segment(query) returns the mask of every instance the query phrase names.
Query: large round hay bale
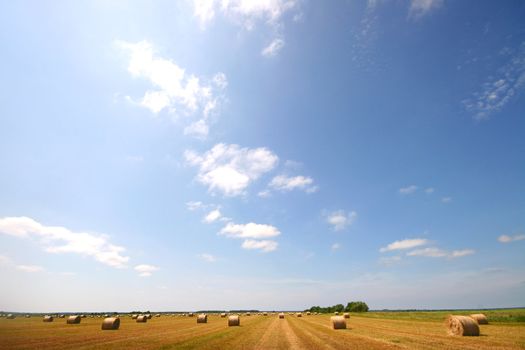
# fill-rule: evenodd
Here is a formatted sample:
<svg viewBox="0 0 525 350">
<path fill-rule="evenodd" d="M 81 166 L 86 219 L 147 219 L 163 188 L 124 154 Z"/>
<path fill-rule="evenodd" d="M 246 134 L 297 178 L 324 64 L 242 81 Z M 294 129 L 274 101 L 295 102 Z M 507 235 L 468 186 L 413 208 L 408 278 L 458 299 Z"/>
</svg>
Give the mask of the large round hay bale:
<svg viewBox="0 0 525 350">
<path fill-rule="evenodd" d="M 297 318 L 298 317 L 302 317 L 302 313 L 298 312 L 300 313 L 296 313 Z"/>
<path fill-rule="evenodd" d="M 240 316 L 236 315 L 232 315 L 228 317 L 228 325 L 229 327 L 234 326 L 240 326 Z"/>
<path fill-rule="evenodd" d="M 156 314 L 155 317 L 161 317 L 161 314 Z"/>
<path fill-rule="evenodd" d="M 349 317 L 350 319 L 350 314 L 347 312 L 346 311 L 343 315 L 343 317 L 348 319 Z"/>
<path fill-rule="evenodd" d="M 225 318 L 226 317 L 226 313 L 222 313 L 220 314 L 221 318 Z"/>
<path fill-rule="evenodd" d="M 194 317 L 194 313 L 190 312 L 189 314 L 188 312 L 188 317 Z"/>
<path fill-rule="evenodd" d="M 153 315 L 149 314 L 144 315 L 149 319 L 153 318 L 152 317 L 152 316 Z"/>
<path fill-rule="evenodd" d="M 202 314 L 198 315 L 197 319 L 197 323 L 207 323 L 207 318 L 208 318 L 206 314 Z"/>
<path fill-rule="evenodd" d="M 72 315 L 68 317 L 66 322 L 68 323 L 66 324 L 80 324 L 81 320 L 81 317 L 78 315 Z"/>
<path fill-rule="evenodd" d="M 311 312 L 307 311 L 309 312 L 306 312 L 306 314 L 307 316 L 311 315 Z"/>
<path fill-rule="evenodd" d="M 284 319 L 285 316 L 284 313 L 280 312 L 282 313 L 279 313 L 279 317 L 280 319 Z"/>
<path fill-rule="evenodd" d="M 133 314 L 132 316 L 131 314 L 131 318 L 135 320 L 137 319 L 138 315 L 137 314 Z"/>
<path fill-rule="evenodd" d="M 148 319 L 146 315 L 140 315 L 136 318 L 136 322 L 139 323 L 146 323 Z"/>
<path fill-rule="evenodd" d="M 479 325 L 484 324 L 488 324 L 488 320 L 486 316 L 487 315 L 481 314 L 471 314 L 470 317 L 477 321 L 477 322 Z"/>
<path fill-rule="evenodd" d="M 331 327 L 334 329 L 346 329 L 346 319 L 342 316 L 332 316 L 330 319 Z"/>
<path fill-rule="evenodd" d="M 6 319 L 14 319 L 17 317 L 13 314 L 7 314 Z"/>
<path fill-rule="evenodd" d="M 116 317 L 110 317 L 104 319 L 101 328 L 103 330 L 118 330 L 120 325 L 120 318 Z"/>
<path fill-rule="evenodd" d="M 251 314 L 252 313 L 248 312 L 244 315 L 249 316 L 251 316 Z"/>
<path fill-rule="evenodd" d="M 268 314 L 269 313 L 265 312 L 264 311 L 263 316 L 268 316 Z"/>
<path fill-rule="evenodd" d="M 53 322 L 54 318 L 53 317 L 49 315 L 45 315 L 43 318 L 43 322 Z"/>
<path fill-rule="evenodd" d="M 479 336 L 479 327 L 477 322 L 473 318 L 466 316 L 451 315 L 447 317 L 445 324 L 449 335 L 470 336 Z"/>
</svg>

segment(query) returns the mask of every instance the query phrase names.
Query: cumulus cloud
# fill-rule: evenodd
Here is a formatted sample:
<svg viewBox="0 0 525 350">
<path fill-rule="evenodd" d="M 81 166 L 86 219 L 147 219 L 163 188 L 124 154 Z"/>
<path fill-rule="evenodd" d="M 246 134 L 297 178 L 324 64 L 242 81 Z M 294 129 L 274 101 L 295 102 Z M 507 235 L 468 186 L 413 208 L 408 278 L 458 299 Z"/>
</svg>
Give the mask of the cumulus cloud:
<svg viewBox="0 0 525 350">
<path fill-rule="evenodd" d="M 197 176 L 197 180 L 208 187 L 208 189 L 211 193 L 218 191 L 227 196 L 235 196 L 243 194 L 250 183 L 256 180 L 263 174 L 272 170 L 278 162 L 278 157 L 269 150 L 263 147 L 254 149 L 244 148 L 234 144 L 229 145 L 221 143 L 216 145 L 210 150 L 202 154 L 191 151 L 185 151 L 184 155 L 188 165 L 199 167 L 199 172 Z"/>
<path fill-rule="evenodd" d="M 280 39 L 281 38 L 276 38 L 265 47 L 263 49 L 260 54 L 266 57 L 272 57 L 277 55 L 279 51 L 283 48 L 285 44 L 284 40 Z"/>
<path fill-rule="evenodd" d="M 38 239 L 43 246 L 45 251 L 51 253 L 74 253 L 94 258 L 98 262 L 117 268 L 122 268 L 126 267 L 129 257 L 123 255 L 125 248 L 113 244 L 109 241 L 109 237 L 105 235 L 99 235 L 83 232 L 75 232 L 63 227 L 57 226 L 46 226 L 28 217 L 7 217 L 0 219 L 0 233 L 21 238 L 31 239 L 30 238 Z"/>
<path fill-rule="evenodd" d="M 148 109 L 153 113 L 157 114 L 164 110 L 179 116 L 201 115 L 200 119 L 185 128 L 184 133 L 201 138 L 206 137 L 209 131 L 209 116 L 217 107 L 223 90 L 227 85 L 227 79 L 225 74 L 221 72 L 215 74 L 213 78 L 208 80 L 187 73 L 185 69 L 169 59 L 161 57 L 156 53 L 151 43 L 144 41 L 133 43 L 117 40 L 116 45 L 129 54 L 129 63 L 127 69 L 134 78 L 142 78 L 148 80 L 155 89 L 147 90 L 141 98 L 136 101 L 128 96 L 128 100 Z"/>
<path fill-rule="evenodd" d="M 30 273 L 43 272 L 44 270 L 44 268 L 40 266 L 36 265 L 18 265 L 15 267 L 19 270 Z"/>
<path fill-rule="evenodd" d="M 271 240 L 255 240 L 249 239 L 244 241 L 242 244 L 242 248 L 244 249 L 251 250 L 258 249 L 262 251 L 263 252 L 270 252 L 276 250 L 278 246 L 278 242 Z"/>
<path fill-rule="evenodd" d="M 428 240 L 427 239 L 419 238 L 411 238 L 413 239 L 408 239 L 400 240 L 393 242 L 389 244 L 385 247 L 380 248 L 380 252 L 385 252 L 399 250 L 409 249 L 428 244 Z"/>
<path fill-rule="evenodd" d="M 153 274 L 152 273 L 159 270 L 159 267 L 151 265 L 143 264 L 141 264 L 134 267 L 134 270 L 138 272 L 140 277 L 149 277 Z"/>
<path fill-rule="evenodd" d="M 414 185 L 409 185 L 411 186 L 404 187 L 399 189 L 399 193 L 403 195 L 406 195 L 415 193 L 418 188 L 418 187 Z"/>
<path fill-rule="evenodd" d="M 312 193 L 318 190 L 317 186 L 313 185 L 314 180 L 311 177 L 299 176 L 290 177 L 285 175 L 278 175 L 273 178 L 269 184 L 269 188 L 285 192 L 290 191 L 297 189 L 302 190 L 308 193 Z"/>
<path fill-rule="evenodd" d="M 210 254 L 206 253 L 202 253 L 197 255 L 198 258 L 206 262 L 212 263 L 217 261 L 216 257 Z"/>
<path fill-rule="evenodd" d="M 245 239 L 244 240 L 241 246 L 244 249 L 254 250 L 255 249 L 259 249 L 264 252 L 268 252 L 276 250 L 278 245 L 276 241 L 266 239 L 279 236 L 281 232 L 275 227 L 270 225 L 253 223 L 243 224 L 228 223 L 219 233 L 219 235 L 223 235 L 229 238 Z"/>
<path fill-rule="evenodd" d="M 354 211 L 346 213 L 342 210 L 338 210 L 329 214 L 327 217 L 327 222 L 333 226 L 334 231 L 339 231 L 344 229 L 349 226 L 355 221 L 357 217 L 357 213 Z"/>
<path fill-rule="evenodd" d="M 206 223 L 212 223 L 218 220 L 222 217 L 222 215 L 219 209 L 215 209 L 211 211 L 204 217 L 203 221 Z"/>
<path fill-rule="evenodd" d="M 498 241 L 502 243 L 508 243 L 518 241 L 525 240 L 525 234 L 520 234 L 518 235 L 511 236 L 507 235 L 502 235 L 498 237 Z"/>
<path fill-rule="evenodd" d="M 439 8 L 443 5 L 443 0 L 411 0 L 409 11 L 409 18 L 415 19 L 419 19 L 433 11 Z"/>
</svg>

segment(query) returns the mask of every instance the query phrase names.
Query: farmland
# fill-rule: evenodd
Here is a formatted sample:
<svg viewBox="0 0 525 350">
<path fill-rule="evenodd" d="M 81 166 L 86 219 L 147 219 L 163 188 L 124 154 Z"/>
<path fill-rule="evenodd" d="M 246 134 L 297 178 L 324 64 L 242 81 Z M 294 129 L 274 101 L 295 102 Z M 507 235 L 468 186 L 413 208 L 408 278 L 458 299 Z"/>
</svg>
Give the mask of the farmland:
<svg viewBox="0 0 525 350">
<path fill-rule="evenodd" d="M 30 318 L 0 319 L 0 349 L 172 349 L 193 349 L 197 348 L 216 349 L 413 349 L 525 349 L 525 324 L 522 320 L 525 309 L 484 312 L 490 320 L 490 324 L 480 326 L 481 332 L 480 337 L 457 337 L 447 335 L 443 322 L 447 312 L 372 312 L 365 314 L 351 314 L 346 330 L 334 330 L 330 328 L 329 315 L 304 315 L 300 318 L 287 314 L 284 319 L 279 319 L 276 314 L 247 316 L 241 315 L 241 327 L 227 327 L 227 318 L 222 318 L 218 315 L 209 315 L 207 324 L 197 324 L 196 317 L 166 316 L 154 317 L 146 323 L 137 323 L 128 316 L 121 316 L 120 329 L 112 331 L 101 331 L 102 318 L 83 318 L 80 324 L 67 325 L 64 319 L 56 319 L 50 323 L 43 323 L 41 317 L 34 316 Z M 469 312 L 454 312 L 461 315 Z"/>
</svg>

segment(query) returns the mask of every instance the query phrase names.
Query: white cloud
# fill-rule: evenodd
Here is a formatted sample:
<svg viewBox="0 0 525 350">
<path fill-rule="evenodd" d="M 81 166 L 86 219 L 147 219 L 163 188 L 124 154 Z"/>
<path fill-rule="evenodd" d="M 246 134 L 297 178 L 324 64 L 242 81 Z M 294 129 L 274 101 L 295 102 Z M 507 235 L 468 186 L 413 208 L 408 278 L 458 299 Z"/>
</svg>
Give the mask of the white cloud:
<svg viewBox="0 0 525 350">
<path fill-rule="evenodd" d="M 134 270 L 138 272 L 140 277 L 149 277 L 153 274 L 152 273 L 159 270 L 159 267 L 151 265 L 143 264 L 141 264 L 134 267 Z"/>
<path fill-rule="evenodd" d="M 414 250 L 407 253 L 407 256 L 418 256 L 429 257 L 440 258 L 444 257 L 449 258 L 454 258 L 461 257 L 474 254 L 476 252 L 471 249 L 455 250 L 451 252 L 446 251 L 438 248 L 432 247 L 426 247 L 428 248 L 418 249 Z"/>
<path fill-rule="evenodd" d="M 450 197 L 443 197 L 441 200 L 442 203 L 450 203 L 452 200 L 452 198 Z"/>
<path fill-rule="evenodd" d="M 435 189 L 431 187 L 425 189 L 425 193 L 430 194 L 434 193 L 435 191 Z"/>
<path fill-rule="evenodd" d="M 443 0 L 411 0 L 409 11 L 409 17 L 414 19 L 418 19 L 439 8 L 443 5 Z"/>
<path fill-rule="evenodd" d="M 227 196 L 235 196 L 243 194 L 251 182 L 257 180 L 260 176 L 274 168 L 278 161 L 278 157 L 269 150 L 263 147 L 254 149 L 242 148 L 234 144 L 228 145 L 221 143 L 216 145 L 210 150 L 201 155 L 191 151 L 187 151 L 184 153 L 186 161 L 192 166 L 199 166 L 199 172 L 197 178 L 198 181 L 207 186 L 210 192 L 220 191 Z"/>
<path fill-rule="evenodd" d="M 123 41 L 117 41 L 115 45 L 129 53 L 128 71 L 134 78 L 144 78 L 152 84 L 155 90 L 147 90 L 142 98 L 136 102 L 156 114 L 164 110 L 176 115 L 185 115 L 202 114 L 200 120 L 192 124 L 185 129 L 185 134 L 196 136 L 202 138 L 208 134 L 209 124 L 208 116 L 215 109 L 222 90 L 227 86 L 227 80 L 224 73 L 218 72 L 209 82 L 187 72 L 170 59 L 159 57 L 150 43 L 146 41 L 131 43 Z M 130 96 L 128 100 L 135 102 Z"/>
<path fill-rule="evenodd" d="M 401 256 L 391 256 L 389 257 L 381 257 L 379 260 L 379 264 L 383 265 L 384 266 L 392 266 L 397 264 L 401 262 L 402 259 Z"/>
<path fill-rule="evenodd" d="M 0 255 L 0 266 L 10 265 L 11 264 L 11 260 L 8 256 L 2 255 Z"/>
<path fill-rule="evenodd" d="M 406 239 L 393 242 L 389 244 L 385 247 L 380 248 L 380 252 L 386 252 L 390 251 L 399 250 L 409 249 L 428 244 L 429 243 L 427 239 L 419 238 L 413 238 L 411 239 Z"/>
<path fill-rule="evenodd" d="M 258 193 L 257 195 L 262 198 L 267 198 L 271 196 L 271 192 L 268 190 L 264 190 L 259 192 Z"/>
<path fill-rule="evenodd" d="M 216 257 L 210 254 L 206 253 L 202 253 L 197 255 L 198 258 L 206 262 L 212 263 L 217 261 Z"/>
<path fill-rule="evenodd" d="M 201 201 L 190 201 L 186 203 L 186 206 L 188 210 L 193 211 L 198 209 L 202 209 L 206 207 Z"/>
<path fill-rule="evenodd" d="M 201 28 L 205 28 L 208 23 L 213 19 L 218 11 L 233 22 L 242 26 L 248 30 L 252 30 L 255 26 L 256 22 L 261 21 L 265 22 L 273 27 L 278 27 L 282 15 L 291 10 L 298 7 L 298 0 L 193 0 L 194 8 L 194 16 L 199 18 L 201 24 Z"/>
<path fill-rule="evenodd" d="M 295 189 L 299 189 L 303 190 L 308 193 L 312 193 L 318 190 L 317 186 L 313 185 L 314 180 L 310 177 L 301 176 L 289 177 L 285 175 L 279 175 L 274 177 L 271 181 L 268 186 L 274 190 L 285 191 L 291 191 Z"/>
<path fill-rule="evenodd" d="M 275 227 L 270 225 L 253 223 L 243 224 L 228 223 L 219 233 L 220 235 L 224 235 L 231 238 L 249 238 L 256 239 L 276 237 L 276 236 L 280 235 L 280 231 Z"/>
<path fill-rule="evenodd" d="M 284 40 L 280 39 L 281 38 L 276 38 L 261 51 L 261 55 L 265 56 L 266 57 L 271 57 L 276 56 L 279 52 L 284 46 L 285 44 Z"/>
<path fill-rule="evenodd" d="M 203 221 L 207 223 L 212 223 L 218 220 L 222 217 L 222 215 L 219 209 L 215 209 L 211 211 L 204 217 Z"/>
<path fill-rule="evenodd" d="M 340 249 L 341 247 L 342 246 L 338 243 L 334 243 L 333 245 L 332 243 L 331 250 L 333 250 L 334 251 Z"/>
<path fill-rule="evenodd" d="M 508 243 L 518 241 L 525 240 L 525 234 L 520 234 L 518 235 L 511 236 L 507 235 L 502 235 L 498 237 L 498 241 L 502 243 Z"/>
<path fill-rule="evenodd" d="M 503 109 L 505 105 L 511 101 L 525 85 L 525 42 L 522 42 L 520 46 L 516 49 L 505 48 L 504 54 L 508 56 L 506 63 L 499 68 L 496 72 L 492 72 L 482 85 L 480 90 L 473 93 L 471 98 L 462 101 L 467 111 L 472 113 L 475 120 L 486 120 L 490 118 L 491 114 L 495 113 Z M 501 55 L 498 55 L 498 60 L 501 60 Z"/>
<path fill-rule="evenodd" d="M 44 271 L 44 268 L 40 266 L 34 265 L 17 265 L 16 267 L 17 269 L 22 271 L 31 273 L 42 272 Z"/>
<path fill-rule="evenodd" d="M 242 244 L 242 248 L 245 249 L 251 250 L 258 249 L 262 250 L 264 252 L 270 252 L 276 250 L 278 246 L 278 242 L 271 240 L 255 240 L 249 239 L 244 241 Z"/>
<path fill-rule="evenodd" d="M 354 211 L 346 213 L 342 210 L 338 210 L 328 215 L 327 220 L 328 223 L 333 226 L 334 231 L 339 231 L 344 229 L 349 226 L 355 221 L 357 217 L 357 213 Z"/>
<path fill-rule="evenodd" d="M 38 238 L 43 246 L 45 251 L 51 253 L 76 253 L 85 256 L 89 256 L 102 263 L 115 268 L 122 268 L 126 267 L 129 257 L 122 255 L 126 248 L 110 243 L 107 235 L 98 235 L 82 232 L 74 232 L 66 228 L 57 226 L 45 226 L 30 218 L 26 217 L 7 217 L 0 219 L 0 232 L 9 235 L 21 238 Z"/>
<path fill-rule="evenodd" d="M 399 193 L 405 195 L 411 194 L 415 193 L 418 188 L 418 187 L 414 185 L 409 185 L 411 186 L 404 187 L 399 189 Z"/>
</svg>

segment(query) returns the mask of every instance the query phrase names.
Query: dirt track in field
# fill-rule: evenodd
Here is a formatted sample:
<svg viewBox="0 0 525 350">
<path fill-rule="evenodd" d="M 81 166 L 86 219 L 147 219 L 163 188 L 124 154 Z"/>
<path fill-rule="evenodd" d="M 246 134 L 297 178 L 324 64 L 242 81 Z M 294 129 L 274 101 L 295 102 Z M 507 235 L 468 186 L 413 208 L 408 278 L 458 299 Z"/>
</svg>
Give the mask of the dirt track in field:
<svg viewBox="0 0 525 350">
<path fill-rule="evenodd" d="M 329 350 L 342 349 L 461 349 L 525 349 L 525 323 L 497 323 L 481 326 L 481 337 L 455 337 L 447 335 L 442 321 L 429 321 L 401 320 L 360 317 L 350 317 L 347 330 L 334 330 L 330 328 L 328 315 L 298 317 L 286 314 L 285 319 L 279 319 L 277 315 L 259 316 L 241 316 L 241 327 L 227 327 L 227 319 L 214 315 L 210 315 L 206 324 L 196 324 L 196 318 L 164 316 L 159 318 L 154 318 L 145 324 L 139 324 L 127 317 L 122 318 L 120 330 L 114 331 L 100 331 L 101 318 L 86 318 L 78 325 L 66 325 L 64 319 L 57 319 L 52 323 L 43 323 L 41 319 L 36 317 L 28 319 L 19 318 L 14 320 L 0 319 L 0 349 L 91 349 L 225 349 L 325 349 Z"/>
</svg>

